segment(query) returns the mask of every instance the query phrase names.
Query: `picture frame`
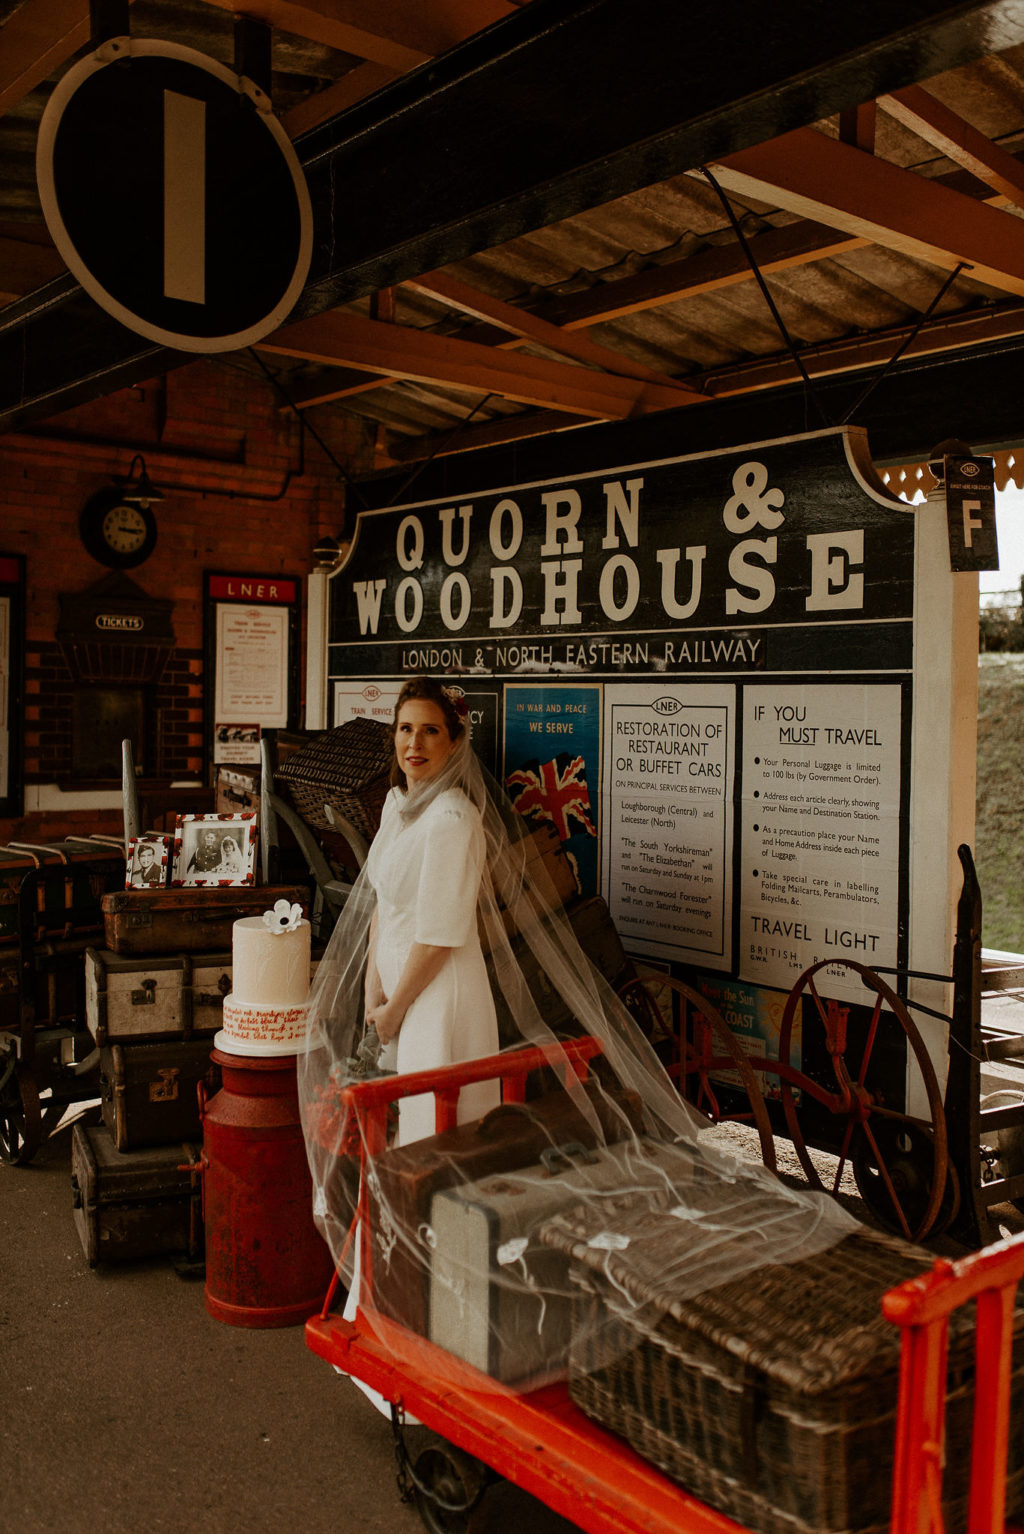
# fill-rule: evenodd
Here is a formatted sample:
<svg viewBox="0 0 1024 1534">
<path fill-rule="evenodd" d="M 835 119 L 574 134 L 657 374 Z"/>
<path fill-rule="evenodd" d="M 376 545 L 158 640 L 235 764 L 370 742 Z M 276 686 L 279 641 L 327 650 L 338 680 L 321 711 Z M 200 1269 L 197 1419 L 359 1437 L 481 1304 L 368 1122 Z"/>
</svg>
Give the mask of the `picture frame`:
<svg viewBox="0 0 1024 1534">
<path fill-rule="evenodd" d="M 234 814 L 217 814 L 205 813 L 177 815 L 174 835 L 172 888 L 251 886 L 255 884 L 256 851 L 258 836 L 256 811 L 247 811 Z"/>
<path fill-rule="evenodd" d="M 157 890 L 167 888 L 169 869 L 171 865 L 173 838 L 169 835 L 151 833 L 130 838 L 127 850 L 125 884 L 125 889 Z"/>
</svg>

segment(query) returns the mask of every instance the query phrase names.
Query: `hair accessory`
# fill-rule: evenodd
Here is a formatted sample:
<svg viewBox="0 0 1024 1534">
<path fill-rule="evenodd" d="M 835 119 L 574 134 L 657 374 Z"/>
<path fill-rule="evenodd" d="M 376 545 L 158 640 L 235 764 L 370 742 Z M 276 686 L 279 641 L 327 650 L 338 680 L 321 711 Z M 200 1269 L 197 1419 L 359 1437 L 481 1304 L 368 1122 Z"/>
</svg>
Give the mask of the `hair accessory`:
<svg viewBox="0 0 1024 1534">
<path fill-rule="evenodd" d="M 302 917 L 302 906 L 297 903 L 291 903 L 284 899 L 280 899 L 275 903 L 274 908 L 263 913 L 262 920 L 266 927 L 273 933 L 297 930 Z"/>
<path fill-rule="evenodd" d="M 465 697 L 461 692 L 452 687 L 442 686 L 442 690 L 460 719 L 466 719 L 469 712 Z"/>
</svg>

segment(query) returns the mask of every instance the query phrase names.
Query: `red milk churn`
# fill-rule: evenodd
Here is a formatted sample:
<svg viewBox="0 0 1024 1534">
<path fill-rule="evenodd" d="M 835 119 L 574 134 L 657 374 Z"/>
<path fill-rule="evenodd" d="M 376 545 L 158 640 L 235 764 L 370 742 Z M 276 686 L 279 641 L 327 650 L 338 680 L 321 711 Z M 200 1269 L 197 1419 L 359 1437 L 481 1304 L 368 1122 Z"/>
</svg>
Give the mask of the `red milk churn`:
<svg viewBox="0 0 1024 1534">
<path fill-rule="evenodd" d="M 212 1316 L 227 1323 L 256 1329 L 301 1324 L 319 1309 L 334 1269 L 331 1255 L 312 1218 L 312 1189 L 299 1112 L 295 1056 L 245 1057 L 213 1049 L 212 1058 L 221 1067 L 222 1087 L 203 1107 L 203 1174 L 206 1251 L 205 1307 Z"/>
</svg>

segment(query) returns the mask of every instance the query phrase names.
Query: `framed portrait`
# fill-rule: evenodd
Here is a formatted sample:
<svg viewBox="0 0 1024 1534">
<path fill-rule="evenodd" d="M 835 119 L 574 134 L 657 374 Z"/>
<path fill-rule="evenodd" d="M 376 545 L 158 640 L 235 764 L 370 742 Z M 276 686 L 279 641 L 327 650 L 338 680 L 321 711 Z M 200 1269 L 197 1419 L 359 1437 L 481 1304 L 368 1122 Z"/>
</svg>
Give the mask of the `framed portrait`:
<svg viewBox="0 0 1024 1534">
<path fill-rule="evenodd" d="M 256 811 L 247 811 L 236 814 L 193 814 L 177 815 L 174 835 L 172 887 L 206 887 L 254 885 L 257 836 Z"/>
<path fill-rule="evenodd" d="M 168 835 L 147 834 L 130 838 L 127 851 L 125 887 L 131 889 L 161 889 L 167 886 L 172 853 L 172 837 Z"/>
</svg>

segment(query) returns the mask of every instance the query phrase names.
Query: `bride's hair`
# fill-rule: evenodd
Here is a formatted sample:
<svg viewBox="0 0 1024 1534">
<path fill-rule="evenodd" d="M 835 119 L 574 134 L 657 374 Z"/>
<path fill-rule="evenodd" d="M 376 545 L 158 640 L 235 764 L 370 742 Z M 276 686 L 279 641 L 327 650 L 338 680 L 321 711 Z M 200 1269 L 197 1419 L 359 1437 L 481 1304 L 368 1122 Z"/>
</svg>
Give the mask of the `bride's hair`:
<svg viewBox="0 0 1024 1534">
<path fill-rule="evenodd" d="M 465 703 L 462 697 L 436 679 L 428 676 L 417 676 L 409 679 L 403 686 L 396 702 L 391 732 L 393 742 L 396 734 L 401 709 L 406 702 L 420 700 L 433 703 L 441 710 L 451 741 L 458 741 L 466 731 Z M 390 774 L 391 785 L 406 789 L 408 785 L 405 774 L 398 766 L 397 752 L 393 757 Z"/>
</svg>

